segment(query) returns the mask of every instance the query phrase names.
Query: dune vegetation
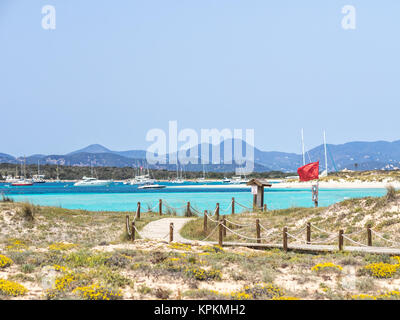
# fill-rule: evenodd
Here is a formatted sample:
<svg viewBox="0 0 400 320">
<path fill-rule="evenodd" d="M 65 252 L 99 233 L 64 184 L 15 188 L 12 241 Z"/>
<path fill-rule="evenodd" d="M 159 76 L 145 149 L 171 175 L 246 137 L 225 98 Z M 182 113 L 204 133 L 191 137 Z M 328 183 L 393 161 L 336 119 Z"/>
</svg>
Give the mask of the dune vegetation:
<svg viewBox="0 0 400 320">
<path fill-rule="evenodd" d="M 342 252 L 320 253 L 285 252 L 279 249 L 259 250 L 242 247 L 221 247 L 198 241 L 204 238 L 203 218 L 199 217 L 186 224 L 181 231 L 181 235 L 188 239 L 196 239 L 191 244 L 171 243 L 164 241 L 139 239 L 134 242 L 130 241 L 125 229 L 125 212 L 92 212 L 40 206 L 6 201 L 0 203 L 0 299 L 74 299 L 97 300 L 132 299 L 354 299 L 400 299 L 400 256 Z M 386 196 L 379 198 L 350 199 L 326 208 L 298 208 L 227 216 L 228 220 L 240 224 L 253 224 L 256 218 L 269 230 L 277 229 L 276 241 L 280 241 L 281 229 L 286 225 L 292 232 L 302 229 L 309 222 L 326 231 L 335 232 L 341 227 L 348 233 L 364 230 L 368 224 L 389 238 L 398 241 L 400 222 L 400 196 L 396 191 L 390 190 Z M 139 231 L 149 222 L 162 218 L 155 213 L 144 212 L 136 224 Z M 247 231 L 231 224 L 229 228 L 254 237 L 254 228 Z M 313 230 L 313 239 L 324 239 L 324 235 Z M 383 240 L 374 238 L 374 245 L 384 245 Z M 225 240 L 239 240 L 228 232 Z M 356 241 L 365 242 L 364 233 L 360 233 Z M 210 240 L 217 240 L 216 236 L 211 235 Z M 210 221 L 209 232 L 214 228 Z M 128 213 L 132 219 L 134 214 Z"/>
</svg>

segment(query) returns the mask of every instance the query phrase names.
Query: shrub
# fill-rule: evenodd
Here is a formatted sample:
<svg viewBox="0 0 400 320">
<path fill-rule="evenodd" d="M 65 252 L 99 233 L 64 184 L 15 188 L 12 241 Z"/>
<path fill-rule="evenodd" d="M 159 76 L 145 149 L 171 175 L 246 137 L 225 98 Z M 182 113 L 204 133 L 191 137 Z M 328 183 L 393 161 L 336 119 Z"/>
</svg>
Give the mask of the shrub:
<svg viewBox="0 0 400 320">
<path fill-rule="evenodd" d="M 326 262 L 328 263 L 323 263 L 317 264 L 311 268 L 312 271 L 319 272 L 327 270 L 331 271 L 340 272 L 341 272 L 343 268 L 339 265 L 334 264 L 330 262 Z"/>
<path fill-rule="evenodd" d="M 82 287 L 78 287 L 72 291 L 77 294 L 82 298 L 86 300 L 116 300 L 121 298 L 121 294 L 119 290 L 117 291 L 112 290 L 104 287 L 97 284 L 93 284 L 93 285 Z"/>
<path fill-rule="evenodd" d="M 34 219 L 34 212 L 35 210 L 33 205 L 29 203 L 24 203 L 21 209 L 22 216 L 28 221 L 33 221 Z"/>
<path fill-rule="evenodd" d="M 15 201 L 11 198 L 5 195 L 3 191 L 1 194 L 2 198 L 2 202 L 13 202 Z"/>
<path fill-rule="evenodd" d="M 202 268 L 189 267 L 187 268 L 186 269 L 186 274 L 190 277 L 194 278 L 198 280 L 209 280 L 211 279 L 220 280 L 222 276 L 222 274 L 220 270 L 214 269 L 206 270 Z"/>
<path fill-rule="evenodd" d="M 0 294 L 2 294 L 10 296 L 18 296 L 23 295 L 29 291 L 22 285 L 16 282 L 11 281 L 2 279 L 0 279 Z"/>
<path fill-rule="evenodd" d="M 379 278 L 390 278 L 397 272 L 397 268 L 400 266 L 398 265 L 389 264 L 381 262 L 380 263 L 376 263 L 370 264 L 366 266 L 363 268 L 366 272 L 374 277 Z"/>
<path fill-rule="evenodd" d="M 251 295 L 254 299 L 267 297 L 268 298 L 280 297 L 284 295 L 284 292 L 277 286 L 271 283 L 267 284 L 258 284 L 252 287 L 247 286 L 244 288 L 244 292 Z"/>
<path fill-rule="evenodd" d="M 0 268 L 5 268 L 9 266 L 14 263 L 13 262 L 12 259 L 9 258 L 3 255 L 0 255 Z"/>
<path fill-rule="evenodd" d="M 387 192 L 386 194 L 386 198 L 387 202 L 393 201 L 396 197 L 396 192 L 395 188 L 391 185 L 388 185 L 386 188 Z"/>
<path fill-rule="evenodd" d="M 159 288 L 155 290 L 155 296 L 159 299 L 164 299 L 162 300 L 168 299 L 171 293 L 171 291 L 170 290 L 166 290 L 161 288 Z"/>
</svg>

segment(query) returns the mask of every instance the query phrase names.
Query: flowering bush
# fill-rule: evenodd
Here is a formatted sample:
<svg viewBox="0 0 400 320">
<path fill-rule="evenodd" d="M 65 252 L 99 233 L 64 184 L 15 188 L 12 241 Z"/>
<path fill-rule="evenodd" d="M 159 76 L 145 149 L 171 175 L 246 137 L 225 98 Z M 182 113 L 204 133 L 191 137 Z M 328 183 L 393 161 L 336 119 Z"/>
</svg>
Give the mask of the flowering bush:
<svg viewBox="0 0 400 320">
<path fill-rule="evenodd" d="M 81 296 L 81 298 L 88 300 L 116 300 L 121 298 L 121 294 L 120 291 L 115 291 L 111 290 L 99 285 L 95 284 L 92 285 L 84 287 L 79 287 L 73 290 L 73 293 L 75 293 Z"/>
<path fill-rule="evenodd" d="M 314 265 L 311 269 L 312 271 L 319 272 L 325 270 L 340 272 L 344 269 L 339 265 L 334 264 L 330 262 L 325 262 L 327 263 L 321 263 Z"/>
<path fill-rule="evenodd" d="M 0 268 L 5 268 L 11 265 L 14 262 L 11 259 L 3 255 L 0 255 Z"/>
<path fill-rule="evenodd" d="M 214 269 L 206 270 L 202 268 L 188 267 L 185 270 L 187 275 L 194 278 L 198 280 L 206 280 L 213 279 L 220 280 L 222 276 L 221 271 L 216 269 Z"/>
<path fill-rule="evenodd" d="M 283 291 L 277 286 L 273 284 L 258 284 L 252 287 L 247 286 L 244 288 L 244 292 L 251 295 L 254 299 L 265 297 L 272 298 L 276 297 L 280 297 L 284 295 Z"/>
<path fill-rule="evenodd" d="M 16 282 L 11 281 L 2 279 L 0 279 L 0 293 L 5 295 L 12 296 L 18 296 L 23 295 L 29 291 L 22 285 Z"/>
<path fill-rule="evenodd" d="M 395 299 L 396 300 L 400 299 L 400 292 L 398 291 L 392 290 L 394 291 L 388 291 L 383 293 L 379 293 L 379 294 L 374 296 L 372 295 L 365 294 L 353 295 L 351 298 L 355 300 L 391 300 Z"/>
<path fill-rule="evenodd" d="M 396 265 L 380 262 L 378 263 L 373 263 L 366 266 L 364 268 L 367 272 L 368 273 L 374 277 L 379 278 L 389 278 L 393 276 L 397 271 L 397 270 L 400 266 L 400 265 Z"/>
<path fill-rule="evenodd" d="M 55 243 L 48 246 L 49 250 L 58 251 L 68 250 L 73 248 L 77 246 L 76 244 L 65 243 L 59 242 L 61 243 Z"/>
<path fill-rule="evenodd" d="M 27 247 L 25 243 L 21 240 L 17 239 L 10 239 L 6 247 L 7 250 L 21 252 Z"/>
</svg>

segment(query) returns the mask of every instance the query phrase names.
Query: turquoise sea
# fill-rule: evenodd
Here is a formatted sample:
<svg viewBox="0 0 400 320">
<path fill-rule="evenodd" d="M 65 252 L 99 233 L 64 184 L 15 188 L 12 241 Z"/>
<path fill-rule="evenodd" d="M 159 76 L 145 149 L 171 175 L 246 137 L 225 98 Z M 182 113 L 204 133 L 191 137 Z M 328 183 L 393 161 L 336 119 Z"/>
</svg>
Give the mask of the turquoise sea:
<svg viewBox="0 0 400 320">
<path fill-rule="evenodd" d="M 158 202 L 161 198 L 166 206 L 162 209 L 166 211 L 167 206 L 175 208 L 178 214 L 182 214 L 187 202 L 190 201 L 192 207 L 201 212 L 205 210 L 214 210 L 218 201 L 221 214 L 230 213 L 230 204 L 233 196 L 238 203 L 235 207 L 236 213 L 245 210 L 240 204 L 246 207 L 252 207 L 252 194 L 248 188 L 238 188 L 232 189 L 221 183 L 213 183 L 213 188 L 202 187 L 201 189 L 185 188 L 185 186 L 197 183 L 187 183 L 180 188 L 171 188 L 177 184 L 164 183 L 168 186 L 164 189 L 152 190 L 141 190 L 134 186 L 128 186 L 121 183 L 115 183 L 108 187 L 74 187 L 72 183 L 46 183 L 27 187 L 15 187 L 5 184 L 0 184 L 0 193 L 3 193 L 19 202 L 26 201 L 37 205 L 54 206 L 71 209 L 84 209 L 94 211 L 136 211 L 137 203 L 141 202 L 142 212 L 152 208 L 158 211 Z M 278 209 L 294 207 L 312 207 L 311 194 L 311 189 L 281 189 L 272 187 L 265 190 L 265 200 L 269 209 Z M 386 193 L 386 189 L 319 189 L 319 206 L 326 206 L 350 198 L 358 198 L 368 196 L 381 196 Z"/>
</svg>

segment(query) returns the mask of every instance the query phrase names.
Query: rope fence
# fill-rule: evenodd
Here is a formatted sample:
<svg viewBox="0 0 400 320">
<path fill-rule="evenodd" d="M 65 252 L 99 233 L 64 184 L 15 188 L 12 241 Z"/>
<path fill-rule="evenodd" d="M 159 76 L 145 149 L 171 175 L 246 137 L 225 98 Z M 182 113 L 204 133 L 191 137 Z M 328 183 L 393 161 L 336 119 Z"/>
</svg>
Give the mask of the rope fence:
<svg viewBox="0 0 400 320">
<path fill-rule="evenodd" d="M 204 218 L 204 224 L 203 229 L 205 237 L 202 241 L 207 241 L 218 232 L 218 244 L 223 245 L 224 240 L 227 236 L 227 232 L 235 237 L 229 239 L 237 239 L 246 241 L 242 244 L 256 243 L 259 244 L 263 243 L 271 245 L 282 245 L 283 250 L 287 251 L 290 245 L 301 244 L 309 249 L 320 246 L 334 250 L 337 245 L 338 250 L 343 250 L 345 243 L 358 247 L 373 247 L 373 237 L 381 245 L 382 241 L 391 245 L 389 246 L 375 246 L 375 248 L 400 248 L 400 242 L 390 239 L 373 229 L 369 224 L 366 228 L 347 233 L 346 234 L 342 228 L 338 233 L 326 230 L 312 223 L 307 223 L 301 228 L 289 230 L 285 226 L 281 232 L 278 228 L 273 228 L 262 225 L 257 218 L 255 222 L 249 223 L 240 223 L 232 219 L 235 212 L 235 204 L 250 210 L 251 208 L 237 202 L 233 197 L 232 200 L 223 210 L 218 202 L 213 210 L 204 210 L 203 213 L 188 202 L 178 207 L 171 206 L 166 200 L 160 199 L 158 204 L 155 205 L 148 210 L 153 212 L 158 206 L 159 215 L 163 215 L 163 208 L 175 210 L 186 210 L 185 216 L 197 216 L 202 215 Z M 142 237 L 135 224 L 137 220 L 140 220 L 141 210 L 141 205 L 139 201 L 131 224 L 128 215 L 126 217 L 125 226 L 128 237 L 134 242 L 136 232 L 142 239 Z M 162 239 L 164 239 L 169 236 L 170 242 L 173 237 L 173 225 L 170 230 Z M 229 219 L 227 218 L 228 214 L 219 216 L 221 212 L 230 212 Z M 211 232 L 207 232 L 210 226 Z M 240 245 L 240 242 L 234 244 Z M 279 242 L 280 236 L 282 240 Z"/>
</svg>

